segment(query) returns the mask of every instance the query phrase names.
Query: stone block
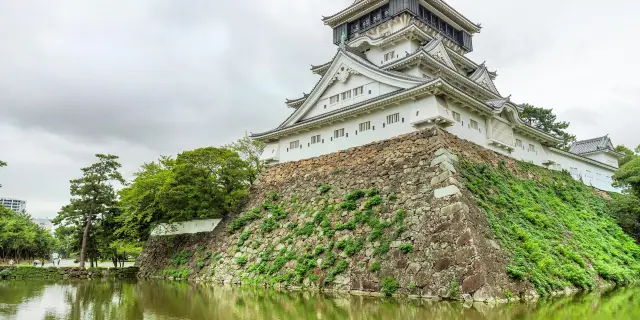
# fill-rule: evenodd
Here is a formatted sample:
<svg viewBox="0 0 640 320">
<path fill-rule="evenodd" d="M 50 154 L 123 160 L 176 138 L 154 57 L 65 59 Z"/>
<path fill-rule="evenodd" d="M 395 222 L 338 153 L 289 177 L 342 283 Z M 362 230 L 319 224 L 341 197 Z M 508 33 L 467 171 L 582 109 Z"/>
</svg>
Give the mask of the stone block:
<svg viewBox="0 0 640 320">
<path fill-rule="evenodd" d="M 437 157 L 443 155 L 445 155 L 451 159 L 455 162 L 459 161 L 457 155 L 453 154 L 449 151 L 447 149 L 441 148 L 435 152 L 435 156 Z"/>
<path fill-rule="evenodd" d="M 461 193 L 458 187 L 454 185 L 443 188 L 437 189 L 434 191 L 434 195 L 436 199 L 438 199 L 449 196 L 456 195 L 460 195 Z"/>
<path fill-rule="evenodd" d="M 432 160 L 430 166 L 433 167 L 434 167 L 442 163 L 448 163 L 453 164 L 453 160 L 448 156 L 445 154 L 444 154 L 437 157 Z"/>
<path fill-rule="evenodd" d="M 457 172 L 455 168 L 451 163 L 447 162 L 443 162 L 439 164 L 439 168 L 443 171 L 448 171 L 452 173 L 456 173 Z"/>
<path fill-rule="evenodd" d="M 443 182 L 448 180 L 452 175 L 452 173 L 448 170 L 446 170 L 446 171 L 436 176 L 431 179 L 431 186 L 434 186 L 439 184 Z"/>
<path fill-rule="evenodd" d="M 475 292 L 486 284 L 486 279 L 485 274 L 481 273 L 466 278 L 463 280 L 462 287 L 462 292 L 465 293 L 471 293 Z"/>
<path fill-rule="evenodd" d="M 457 202 L 450 205 L 443 207 L 440 211 L 442 216 L 449 216 L 462 210 L 463 210 L 464 206 L 464 204 L 460 202 Z"/>
</svg>

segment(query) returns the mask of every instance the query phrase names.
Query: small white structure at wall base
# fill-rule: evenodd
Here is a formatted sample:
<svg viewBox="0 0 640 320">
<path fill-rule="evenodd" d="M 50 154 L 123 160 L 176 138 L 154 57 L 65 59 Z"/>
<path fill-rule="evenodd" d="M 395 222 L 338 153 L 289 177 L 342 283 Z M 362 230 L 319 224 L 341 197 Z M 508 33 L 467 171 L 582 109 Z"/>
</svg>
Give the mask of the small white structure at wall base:
<svg viewBox="0 0 640 320">
<path fill-rule="evenodd" d="M 167 224 L 162 224 L 153 229 L 150 236 L 164 236 L 184 234 L 192 234 L 204 232 L 211 232 L 217 227 L 221 220 L 222 219 L 209 219 L 205 220 L 195 220 L 175 223 Z"/>
</svg>

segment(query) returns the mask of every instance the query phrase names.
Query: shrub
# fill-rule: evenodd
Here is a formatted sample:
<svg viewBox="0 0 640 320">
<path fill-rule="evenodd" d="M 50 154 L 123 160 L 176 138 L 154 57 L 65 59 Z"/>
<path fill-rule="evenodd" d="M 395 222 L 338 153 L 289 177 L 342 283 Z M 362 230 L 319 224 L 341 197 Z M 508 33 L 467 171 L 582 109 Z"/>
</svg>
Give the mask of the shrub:
<svg viewBox="0 0 640 320">
<path fill-rule="evenodd" d="M 347 239 L 343 240 L 342 240 L 335 244 L 338 249 L 344 250 L 342 251 L 349 256 L 353 256 L 363 248 L 364 244 L 363 240 L 356 241 L 350 238 Z"/>
<path fill-rule="evenodd" d="M 329 190 L 330 192 L 331 187 L 327 185 L 323 185 L 319 187 L 319 190 L 320 194 L 326 194 Z"/>
<path fill-rule="evenodd" d="M 399 248 L 403 253 L 407 254 L 413 252 L 413 250 L 414 248 L 412 244 L 401 244 L 399 247 Z"/>
<path fill-rule="evenodd" d="M 368 271 L 373 273 L 381 270 L 381 265 L 379 261 L 377 261 L 370 265 Z"/>
<path fill-rule="evenodd" d="M 238 246 L 242 246 L 244 245 L 246 240 L 248 240 L 251 234 L 251 232 L 245 232 L 241 234 L 238 240 Z"/>
<path fill-rule="evenodd" d="M 227 227 L 228 232 L 232 233 L 245 227 L 247 224 L 260 218 L 260 212 L 261 212 L 259 208 L 255 208 L 251 211 L 243 214 L 238 215 L 235 219 L 231 221 Z"/>
<path fill-rule="evenodd" d="M 269 218 L 264 220 L 262 225 L 261 226 L 261 231 L 264 233 L 268 233 L 278 228 L 279 226 L 277 222 L 274 219 L 270 218 Z"/>
<path fill-rule="evenodd" d="M 367 191 L 367 196 L 369 197 L 373 197 L 377 195 L 379 195 L 379 190 L 377 188 L 373 188 Z"/>
<path fill-rule="evenodd" d="M 340 205 L 341 208 L 345 210 L 352 211 L 357 209 L 357 205 L 354 201 L 350 200 L 348 201 L 342 202 Z"/>
<path fill-rule="evenodd" d="M 314 233 L 315 229 L 315 224 L 312 222 L 306 222 L 304 225 L 296 230 L 295 233 L 298 236 L 310 236 Z"/>
<path fill-rule="evenodd" d="M 370 199 L 365 203 L 365 207 L 366 209 L 370 209 L 382 203 L 382 199 L 378 194 Z"/>
<path fill-rule="evenodd" d="M 355 201 L 360 199 L 364 197 L 366 194 L 364 190 L 355 190 L 345 195 L 345 199 L 349 201 Z"/>
<path fill-rule="evenodd" d="M 356 222 L 353 220 L 351 220 L 346 223 L 337 225 L 335 229 L 339 231 L 344 230 L 354 230 L 356 227 Z"/>
<path fill-rule="evenodd" d="M 274 192 L 270 192 L 267 196 L 267 198 L 271 200 L 272 201 L 277 201 L 279 198 L 278 194 Z"/>
<path fill-rule="evenodd" d="M 395 278 L 391 277 L 386 277 L 382 280 L 381 285 L 381 292 L 387 296 L 392 296 L 399 288 L 399 283 Z"/>
<path fill-rule="evenodd" d="M 454 280 L 452 280 L 449 286 L 448 293 L 447 292 L 448 297 L 454 298 L 458 296 L 459 294 L 459 285 L 458 281 Z"/>
</svg>

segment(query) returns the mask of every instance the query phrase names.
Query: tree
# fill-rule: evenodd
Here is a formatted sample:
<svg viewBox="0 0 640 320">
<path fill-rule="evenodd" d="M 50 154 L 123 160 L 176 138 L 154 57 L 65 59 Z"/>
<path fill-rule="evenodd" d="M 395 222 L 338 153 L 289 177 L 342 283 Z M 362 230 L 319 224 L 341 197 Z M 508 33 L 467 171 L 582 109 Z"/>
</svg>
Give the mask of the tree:
<svg viewBox="0 0 640 320">
<path fill-rule="evenodd" d="M 227 215 L 245 196 L 255 172 L 249 162 L 243 160 L 236 152 L 226 148 L 207 147 L 185 152 L 178 155 L 176 159 L 161 157 L 158 161 L 144 164 L 136 174 L 133 182 L 120 191 L 121 227 L 116 233 L 122 237 L 134 242 L 142 242 L 147 240 L 152 230 L 159 224 L 186 221 L 198 218 L 218 218 Z"/>
<path fill-rule="evenodd" d="M 121 166 L 117 160 L 118 156 L 110 155 L 97 154 L 98 161 L 90 166 L 82 169 L 83 177 L 70 181 L 71 185 L 70 192 L 72 197 L 69 205 L 63 207 L 54 220 L 54 223 L 58 224 L 82 226 L 82 235 L 80 247 L 80 268 L 84 268 L 87 255 L 88 249 L 92 249 L 91 251 L 95 257 L 97 247 L 95 242 L 89 248 L 89 241 L 91 236 L 92 226 L 112 213 L 115 209 L 117 204 L 117 196 L 112 182 L 124 184 L 125 182 L 118 170 Z"/>
<path fill-rule="evenodd" d="M 53 250 L 55 241 L 51 235 L 45 230 L 32 221 L 30 215 L 25 212 L 16 213 L 1 206 L 0 207 L 0 259 L 6 260 L 11 259 L 17 260 L 37 258 L 43 258 L 49 255 Z"/>
<path fill-rule="evenodd" d="M 637 197 L 640 197 L 640 157 L 636 156 L 628 162 L 618 169 L 618 171 L 613 175 L 614 182 L 614 186 L 628 189 L 629 192 Z"/>
<path fill-rule="evenodd" d="M 264 166 L 263 161 L 259 159 L 264 150 L 265 146 L 263 142 L 251 139 L 246 132 L 245 134 L 246 135 L 235 142 L 225 146 L 225 147 L 238 153 L 241 158 L 248 163 L 250 168 L 249 175 L 250 184 L 253 184 L 259 175 L 262 170 Z"/>
<path fill-rule="evenodd" d="M 615 150 L 620 153 L 625 154 L 625 157 L 619 159 L 619 166 L 622 166 L 630 161 L 634 158 L 637 157 L 636 153 L 632 150 L 623 145 L 618 145 Z M 640 144 L 637 149 L 637 150 L 640 149 Z"/>
<path fill-rule="evenodd" d="M 134 174 L 135 178 L 131 184 L 119 191 L 120 198 L 120 202 L 119 206 L 123 214 L 119 218 L 122 226 L 116 233 L 121 237 L 138 241 L 146 241 L 155 225 L 159 223 L 168 221 L 170 218 L 167 213 L 161 206 L 160 202 L 163 192 L 169 189 L 174 180 L 174 174 L 172 170 L 176 160 L 163 156 L 156 162 L 152 162 L 143 164 L 138 172 Z"/>
<path fill-rule="evenodd" d="M 610 206 L 613 215 L 617 222 L 623 230 L 634 238 L 640 244 L 640 199 L 632 195 L 622 195 L 614 195 L 613 199 Z"/>
<path fill-rule="evenodd" d="M 524 109 L 520 112 L 520 116 L 523 121 L 529 125 L 547 133 L 554 135 L 562 139 L 564 141 L 557 146 L 559 149 L 568 150 L 572 143 L 576 141 L 576 136 L 572 135 L 565 131 L 569 127 L 570 123 L 568 122 L 561 122 L 557 121 L 557 116 L 553 113 L 553 109 L 538 108 L 529 104 L 524 104 Z"/>
<path fill-rule="evenodd" d="M 7 163 L 1 160 L 0 161 L 0 168 L 7 166 Z M 0 185 L 0 189 L 2 187 L 1 183 Z"/>
</svg>

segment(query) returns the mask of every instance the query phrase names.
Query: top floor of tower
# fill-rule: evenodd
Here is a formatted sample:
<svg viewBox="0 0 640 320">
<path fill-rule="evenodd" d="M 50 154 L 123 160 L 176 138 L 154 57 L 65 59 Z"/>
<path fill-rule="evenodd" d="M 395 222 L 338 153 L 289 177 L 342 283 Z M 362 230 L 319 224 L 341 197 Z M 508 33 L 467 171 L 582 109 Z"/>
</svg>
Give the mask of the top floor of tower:
<svg viewBox="0 0 640 320">
<path fill-rule="evenodd" d="M 333 28 L 333 38 L 336 45 L 344 41 L 351 43 L 367 37 L 370 43 L 405 31 L 409 31 L 409 27 L 413 26 L 412 34 L 423 32 L 425 37 L 441 37 L 449 48 L 463 54 L 473 51 L 472 35 L 480 31 L 480 25 L 472 22 L 442 0 L 355 0 L 354 4 L 339 12 L 327 17 L 323 17 L 323 22 Z M 390 22 L 395 19 L 411 19 L 411 25 L 399 30 L 389 27 Z"/>
</svg>

